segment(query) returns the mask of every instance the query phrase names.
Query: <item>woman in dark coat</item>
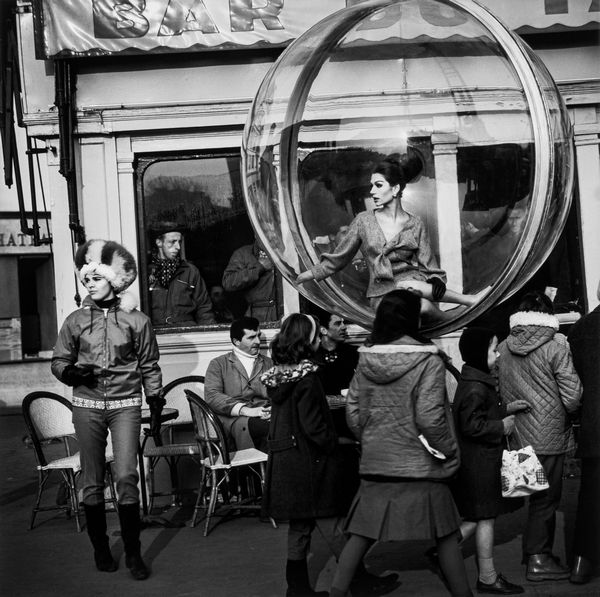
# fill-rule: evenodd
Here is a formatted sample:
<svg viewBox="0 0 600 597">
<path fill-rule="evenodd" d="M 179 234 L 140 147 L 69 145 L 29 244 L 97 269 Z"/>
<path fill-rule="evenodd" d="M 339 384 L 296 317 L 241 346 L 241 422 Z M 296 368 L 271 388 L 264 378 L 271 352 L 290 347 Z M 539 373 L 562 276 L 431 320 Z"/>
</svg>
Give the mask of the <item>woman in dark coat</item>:
<svg viewBox="0 0 600 597">
<path fill-rule="evenodd" d="M 453 414 L 461 455 L 461 464 L 454 485 L 454 496 L 460 513 L 464 520 L 460 528 L 463 540 L 475 532 L 479 575 L 477 583 L 478 592 L 497 594 L 516 594 L 524 592 L 522 587 L 509 582 L 494 568 L 493 551 L 495 518 L 503 512 L 509 511 L 511 504 L 502 498 L 500 472 L 503 447 L 503 437 L 514 429 L 514 416 L 510 414 L 528 407 L 525 401 L 514 401 L 508 408 L 502 405 L 496 389 L 496 379 L 493 373 L 496 364 L 498 340 L 493 330 L 485 328 L 474 327 L 465 329 L 460 339 L 459 348 L 464 362 L 453 405 Z"/>
<path fill-rule="evenodd" d="M 265 384 L 272 407 L 268 444 L 269 450 L 266 485 L 262 500 L 265 512 L 276 520 L 289 520 L 288 541 L 288 558 L 286 568 L 287 596 L 327 595 L 327 592 L 314 592 L 309 586 L 307 558 L 310 548 L 310 541 L 316 518 L 340 515 L 339 482 L 340 462 L 337 451 L 337 437 L 323 388 L 317 372 L 317 366 L 309 360 L 318 346 L 320 338 L 316 321 L 311 316 L 295 313 L 283 321 L 279 334 L 272 340 L 271 351 L 275 366 L 261 376 L 261 381 Z"/>
</svg>

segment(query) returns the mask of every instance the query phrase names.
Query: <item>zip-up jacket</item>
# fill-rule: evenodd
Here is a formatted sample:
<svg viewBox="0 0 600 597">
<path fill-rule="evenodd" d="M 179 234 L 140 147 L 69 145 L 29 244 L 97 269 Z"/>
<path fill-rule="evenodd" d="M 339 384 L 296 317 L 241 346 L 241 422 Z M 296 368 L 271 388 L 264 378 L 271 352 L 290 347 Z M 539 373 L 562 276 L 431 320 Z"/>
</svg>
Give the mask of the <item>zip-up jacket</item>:
<svg viewBox="0 0 600 597">
<path fill-rule="evenodd" d="M 83 302 L 83 306 L 69 315 L 61 327 L 54 351 L 51 366 L 52 373 L 61 381 L 64 369 L 70 365 L 78 365 L 92 369 L 98 380 L 97 387 L 77 386 L 73 388 L 73 403 L 78 406 L 109 408 L 142 405 L 142 386 L 146 396 L 158 396 L 162 388 L 162 375 L 158 364 L 159 352 L 154 332 L 149 318 L 138 310 L 124 311 L 118 303 L 105 310 L 99 307 L 88 295 Z"/>
<path fill-rule="evenodd" d="M 184 326 L 207 325 L 216 323 L 210 299 L 207 292 L 205 283 L 198 269 L 192 264 L 186 261 L 181 261 L 180 265 L 170 283 L 168 289 L 156 284 L 151 290 L 151 310 L 152 322 L 156 325 L 175 325 Z"/>
</svg>

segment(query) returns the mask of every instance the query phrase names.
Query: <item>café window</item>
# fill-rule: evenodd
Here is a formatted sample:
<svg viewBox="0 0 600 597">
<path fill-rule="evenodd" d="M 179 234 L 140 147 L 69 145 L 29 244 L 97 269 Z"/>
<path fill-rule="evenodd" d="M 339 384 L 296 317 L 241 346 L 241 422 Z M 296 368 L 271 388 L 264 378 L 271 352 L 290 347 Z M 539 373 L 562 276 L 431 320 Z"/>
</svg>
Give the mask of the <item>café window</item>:
<svg viewBox="0 0 600 597">
<path fill-rule="evenodd" d="M 241 184 L 239 152 L 231 151 L 187 155 L 150 155 L 139 158 L 136 165 L 139 253 L 142 308 L 151 318 L 157 331 L 183 331 L 187 329 L 228 327 L 232 320 L 244 315 L 254 316 L 263 324 L 278 321 L 282 313 L 281 278 L 255 236 L 246 211 Z"/>
</svg>

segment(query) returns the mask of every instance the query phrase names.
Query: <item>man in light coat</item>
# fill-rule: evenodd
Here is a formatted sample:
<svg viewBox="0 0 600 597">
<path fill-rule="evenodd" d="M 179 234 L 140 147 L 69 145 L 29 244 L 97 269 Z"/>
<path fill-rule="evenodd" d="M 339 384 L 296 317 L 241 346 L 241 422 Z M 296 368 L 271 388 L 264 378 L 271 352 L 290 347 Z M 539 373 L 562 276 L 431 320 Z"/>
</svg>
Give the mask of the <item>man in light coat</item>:
<svg viewBox="0 0 600 597">
<path fill-rule="evenodd" d="M 260 380 L 260 375 L 273 366 L 271 359 L 260 354 L 260 332 L 258 319 L 251 317 L 243 317 L 231 323 L 230 336 L 233 346 L 233 350 L 212 360 L 209 364 L 205 377 L 205 399 L 221 420 L 229 440 L 237 450 L 254 447 L 264 450 L 268 433 L 270 416 L 270 408 L 267 398 L 266 389 Z"/>
</svg>

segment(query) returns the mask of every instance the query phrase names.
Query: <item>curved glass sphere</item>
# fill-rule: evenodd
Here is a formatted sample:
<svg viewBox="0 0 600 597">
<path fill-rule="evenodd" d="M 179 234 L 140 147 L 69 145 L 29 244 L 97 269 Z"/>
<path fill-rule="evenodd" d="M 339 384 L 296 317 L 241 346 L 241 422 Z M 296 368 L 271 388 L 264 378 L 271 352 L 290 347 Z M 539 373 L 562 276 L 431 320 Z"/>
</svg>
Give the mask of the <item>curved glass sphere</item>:
<svg viewBox="0 0 600 597">
<path fill-rule="evenodd" d="M 380 289 L 444 273 L 449 291 L 438 305 L 444 317 L 425 320 L 425 331 L 430 335 L 444 334 L 463 326 L 502 299 L 519 289 L 538 269 L 558 239 L 570 206 L 573 176 L 572 132 L 564 104 L 548 71 L 531 50 L 483 7 L 470 0 L 375 0 L 346 8 L 322 20 L 289 46 L 263 80 L 250 111 L 243 138 L 242 156 L 245 197 L 252 224 L 281 273 L 292 283 L 301 272 L 312 268 L 319 280 L 296 286 L 300 292 L 323 308 L 336 311 L 369 328 Z M 372 195 L 371 176 L 375 166 L 390 155 L 396 159 L 418 156 L 421 170 L 409 181 L 398 200 L 413 224 L 385 230 Z"/>
</svg>

